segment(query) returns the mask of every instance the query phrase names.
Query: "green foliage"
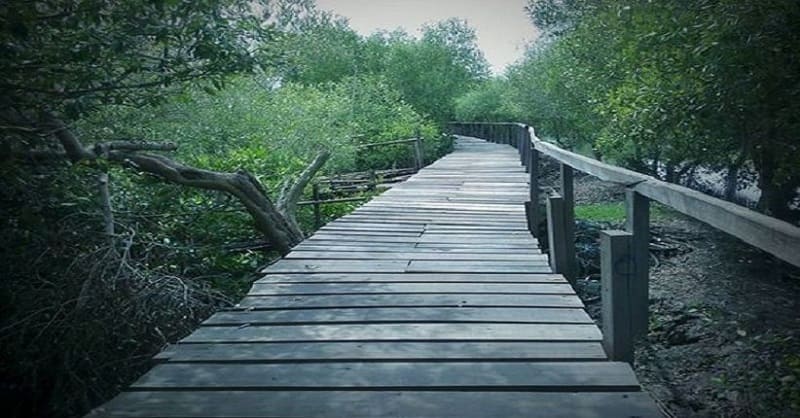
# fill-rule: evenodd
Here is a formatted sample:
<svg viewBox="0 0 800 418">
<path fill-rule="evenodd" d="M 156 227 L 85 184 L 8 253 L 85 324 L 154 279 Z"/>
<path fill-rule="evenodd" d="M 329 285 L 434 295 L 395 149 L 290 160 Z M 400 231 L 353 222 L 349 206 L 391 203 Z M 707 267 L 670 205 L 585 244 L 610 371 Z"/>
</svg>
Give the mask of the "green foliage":
<svg viewBox="0 0 800 418">
<path fill-rule="evenodd" d="M 341 20 L 310 8 L 305 19 L 293 24 L 293 28 L 302 28 L 283 37 L 280 43 L 286 63 L 277 72 L 287 80 L 307 85 L 331 82 L 341 82 L 352 77 L 380 77 L 421 115 L 442 124 L 452 119 L 454 115 L 455 98 L 488 76 L 488 64 L 476 44 L 476 32 L 463 21 L 452 19 L 426 26 L 420 39 L 416 39 L 401 31 L 378 33 L 366 38 L 361 38 Z"/>
<path fill-rule="evenodd" d="M 518 114 L 519 110 L 515 108 L 514 104 L 511 98 L 511 93 L 509 83 L 502 79 L 489 79 L 455 100 L 455 118 L 460 121 L 474 121 L 503 122 L 513 120 L 518 120 Z"/>
<path fill-rule="evenodd" d="M 0 9 L 0 71 L 3 75 L 0 91 L 17 111 L 40 110 L 45 104 L 74 118 L 102 104 L 138 105 L 159 102 L 166 97 L 164 93 L 186 81 L 195 81 L 219 87 L 228 73 L 252 69 L 257 63 L 258 52 L 251 45 L 259 46 L 274 33 L 252 10 L 253 2 L 244 0 L 154 1 L 107 1 L 99 0 L 35 2 L 16 0 L 3 2 Z"/>
<path fill-rule="evenodd" d="M 625 222 L 626 218 L 626 211 L 624 202 L 617 202 L 613 203 L 599 203 L 580 205 L 575 205 L 575 218 L 584 220 L 600 222 L 609 222 L 615 224 L 621 224 Z M 650 207 L 650 217 L 654 220 L 662 220 L 672 218 L 676 216 L 674 212 L 667 208 L 654 202 Z"/>
<path fill-rule="evenodd" d="M 422 39 L 418 41 L 406 41 L 395 44 L 389 49 L 386 60 L 386 69 L 387 77 L 402 94 L 404 99 L 420 112 L 438 122 L 443 123 L 454 118 L 455 98 L 465 92 L 488 74 L 488 65 L 475 44 L 475 32 L 463 21 L 452 19 L 423 29 Z"/>
<path fill-rule="evenodd" d="M 505 109 L 512 109 L 518 120 L 535 126 L 539 134 L 570 148 L 591 149 L 596 155 L 675 182 L 698 166 L 734 170 L 745 165 L 755 167 L 762 192 L 760 206 L 766 213 L 788 220 L 800 218 L 790 207 L 800 183 L 800 124 L 796 116 L 800 111 L 800 46 L 800 4 L 790 0 L 749 1 L 612 1 L 530 0 L 528 10 L 532 20 L 545 34 L 530 48 L 524 60 L 510 68 L 503 81 L 507 102 L 483 111 L 484 119 L 507 114 Z M 481 119 L 466 109 L 479 97 L 474 92 L 462 98 L 465 119 Z M 496 104 L 494 97 L 488 94 L 481 99 Z"/>
</svg>

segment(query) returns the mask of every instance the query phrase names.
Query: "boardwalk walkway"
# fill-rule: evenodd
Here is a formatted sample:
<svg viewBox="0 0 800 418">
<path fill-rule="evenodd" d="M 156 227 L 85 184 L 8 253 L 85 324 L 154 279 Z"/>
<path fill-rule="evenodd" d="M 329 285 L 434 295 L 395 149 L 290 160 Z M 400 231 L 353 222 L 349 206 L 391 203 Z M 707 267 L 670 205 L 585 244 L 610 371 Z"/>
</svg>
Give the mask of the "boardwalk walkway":
<svg viewBox="0 0 800 418">
<path fill-rule="evenodd" d="M 601 333 L 583 309 L 583 305 L 563 277 L 552 274 L 546 259 L 527 230 L 523 206 L 528 194 L 527 177 L 513 148 L 469 138 L 459 138 L 454 152 L 350 214 L 325 226 L 282 260 L 269 267 L 236 309 L 215 314 L 192 334 L 157 357 L 162 362 L 115 399 L 95 411 L 96 416 L 233 417 L 655 417 L 661 416 L 627 364 L 608 361 L 601 345 Z"/>
</svg>

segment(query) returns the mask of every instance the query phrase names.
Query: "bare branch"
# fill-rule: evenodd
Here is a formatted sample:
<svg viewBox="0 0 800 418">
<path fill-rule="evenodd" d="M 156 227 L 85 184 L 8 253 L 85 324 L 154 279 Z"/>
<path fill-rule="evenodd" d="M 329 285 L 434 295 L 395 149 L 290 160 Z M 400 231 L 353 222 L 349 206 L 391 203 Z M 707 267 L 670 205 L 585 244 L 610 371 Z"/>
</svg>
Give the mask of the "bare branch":
<svg viewBox="0 0 800 418">
<path fill-rule="evenodd" d="M 74 163 L 86 159 L 95 159 L 96 155 L 90 151 L 84 148 L 80 141 L 71 133 L 63 122 L 50 112 L 46 112 L 43 116 L 43 120 L 46 126 L 52 130 L 54 136 L 58 139 L 65 151 L 69 159 Z"/>
<path fill-rule="evenodd" d="M 177 145 L 173 143 L 133 142 L 135 141 L 111 141 L 109 142 L 94 144 L 94 151 L 98 156 L 112 150 L 127 151 L 174 151 L 178 149 Z"/>
<path fill-rule="evenodd" d="M 263 186 L 255 177 L 244 171 L 233 173 L 218 172 L 187 166 L 161 155 L 136 152 L 142 150 L 171 150 L 177 147 L 173 144 L 161 144 L 120 141 L 98 144 L 90 149 L 85 148 L 80 142 L 55 115 L 48 113 L 43 116 L 46 124 L 54 129 L 53 133 L 62 145 L 68 158 L 74 162 L 102 158 L 125 165 L 130 165 L 141 171 L 156 175 L 172 183 L 208 190 L 220 191 L 236 197 L 252 217 L 257 229 L 283 254 L 288 253 L 292 247 L 302 240 L 302 233 L 293 218 L 289 219 L 276 209 Z M 328 157 L 318 156 L 314 163 L 301 174 L 299 181 L 314 174 Z"/>
<path fill-rule="evenodd" d="M 315 175 L 329 159 L 330 155 L 329 151 L 321 151 L 314 159 L 303 171 L 294 182 L 285 184 L 277 201 L 277 206 L 278 210 L 292 227 L 294 229 L 301 231 L 295 217 L 298 201 L 302 196 L 302 192 Z"/>
</svg>

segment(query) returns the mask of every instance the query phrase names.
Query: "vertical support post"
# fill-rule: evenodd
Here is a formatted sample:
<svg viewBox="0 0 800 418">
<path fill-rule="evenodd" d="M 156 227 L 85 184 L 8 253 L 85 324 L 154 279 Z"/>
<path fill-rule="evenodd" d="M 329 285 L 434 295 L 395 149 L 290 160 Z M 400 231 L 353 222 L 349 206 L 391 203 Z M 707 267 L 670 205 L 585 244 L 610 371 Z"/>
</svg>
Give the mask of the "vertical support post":
<svg viewBox="0 0 800 418">
<path fill-rule="evenodd" d="M 533 148 L 530 155 L 529 170 L 529 200 L 527 203 L 527 209 L 528 229 L 534 236 L 538 236 L 538 226 L 540 221 L 539 217 L 539 152 Z"/>
<path fill-rule="evenodd" d="M 423 155 L 422 151 L 421 142 L 421 135 L 419 130 L 417 130 L 416 135 L 415 141 L 413 143 L 414 150 L 415 156 L 415 163 L 417 171 L 421 170 L 424 165 Z"/>
<path fill-rule="evenodd" d="M 603 330 L 603 345 L 610 360 L 632 363 L 634 354 L 633 348 L 631 298 L 631 288 L 633 277 L 631 246 L 633 239 L 632 234 L 622 231 L 601 231 L 600 237 L 601 245 L 601 282 Z"/>
<path fill-rule="evenodd" d="M 97 176 L 100 195 L 100 203 L 102 210 L 104 225 L 104 232 L 111 246 L 114 247 L 115 239 L 115 223 L 113 213 L 110 190 L 109 191 L 110 178 L 107 172 L 102 172 Z"/>
<path fill-rule="evenodd" d="M 556 195 L 548 196 L 547 203 L 547 225 L 548 235 L 549 257 L 550 266 L 555 273 L 563 274 L 565 270 L 565 266 L 566 256 L 565 252 L 566 242 L 564 232 L 564 201 L 563 197 Z"/>
<path fill-rule="evenodd" d="M 632 284 L 632 302 L 633 328 L 634 338 L 646 336 L 649 326 L 649 243 L 650 239 L 649 222 L 649 199 L 633 190 L 626 190 L 626 221 L 625 230 L 633 235 L 632 255 L 634 280 Z"/>
<path fill-rule="evenodd" d="M 314 202 L 313 206 L 314 218 L 315 229 L 319 229 L 322 225 L 321 210 L 319 200 L 320 202 L 319 186 L 316 182 L 312 184 L 312 198 Z"/>
<path fill-rule="evenodd" d="M 560 190 L 564 201 L 563 208 L 565 248 L 564 271 L 560 272 L 572 283 L 574 283 L 577 275 L 576 267 L 575 244 L 574 185 L 574 172 L 572 167 L 562 163 L 560 165 Z"/>
<path fill-rule="evenodd" d="M 530 154 L 531 148 L 530 141 L 527 136 L 527 132 L 525 130 L 523 126 L 517 126 L 517 130 L 519 135 L 520 140 L 521 148 L 523 152 L 523 159 L 526 172 L 529 172 L 530 168 Z"/>
</svg>

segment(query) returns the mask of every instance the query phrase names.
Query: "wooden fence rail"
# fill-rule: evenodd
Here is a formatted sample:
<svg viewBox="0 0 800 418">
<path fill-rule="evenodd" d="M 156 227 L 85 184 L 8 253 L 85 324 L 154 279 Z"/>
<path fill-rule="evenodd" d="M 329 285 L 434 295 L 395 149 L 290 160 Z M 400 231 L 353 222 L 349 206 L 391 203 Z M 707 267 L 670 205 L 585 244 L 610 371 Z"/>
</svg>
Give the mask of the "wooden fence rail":
<svg viewBox="0 0 800 418">
<path fill-rule="evenodd" d="M 603 231 L 601 242 L 603 310 L 606 323 L 604 341 L 609 357 L 632 362 L 632 346 L 635 338 L 646 334 L 648 325 L 649 273 L 649 201 L 654 200 L 740 239 L 795 266 L 800 266 L 800 228 L 788 223 L 685 187 L 665 182 L 650 176 L 612 165 L 568 151 L 537 138 L 532 127 L 519 123 L 450 123 L 450 131 L 454 134 L 476 137 L 513 146 L 518 150 L 521 162 L 530 173 L 530 201 L 525 203 L 530 232 L 537 233 L 541 221 L 542 204 L 539 183 L 540 154 L 558 161 L 560 176 L 558 195 L 546 198 L 548 236 L 550 240 L 550 263 L 554 270 L 563 274 L 570 280 L 575 279 L 573 170 L 577 170 L 606 181 L 624 185 L 626 189 L 626 218 L 625 231 Z"/>
</svg>

